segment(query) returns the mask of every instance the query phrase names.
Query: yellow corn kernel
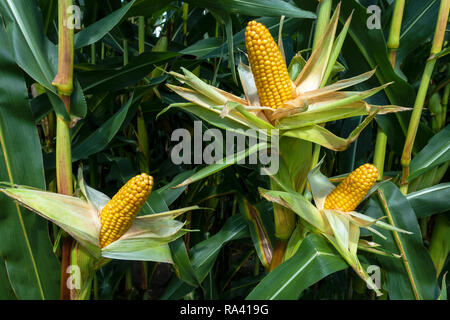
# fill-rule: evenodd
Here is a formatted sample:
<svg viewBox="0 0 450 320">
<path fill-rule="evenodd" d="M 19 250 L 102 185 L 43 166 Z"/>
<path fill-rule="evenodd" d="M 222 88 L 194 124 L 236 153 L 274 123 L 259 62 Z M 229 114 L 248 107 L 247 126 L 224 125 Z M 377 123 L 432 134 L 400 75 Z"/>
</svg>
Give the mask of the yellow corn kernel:
<svg viewBox="0 0 450 320">
<path fill-rule="evenodd" d="M 101 212 L 100 217 L 101 224 L 100 239 L 100 243 L 101 249 L 120 238 L 131 226 L 137 214 L 147 199 L 153 188 L 153 177 L 143 173 L 130 179 L 113 197 L 106 205 Z"/>
<path fill-rule="evenodd" d="M 251 68 L 254 78 L 261 105 L 273 108 L 281 108 L 285 102 L 293 98 L 293 89 L 286 65 L 277 45 L 266 27 L 260 23 L 253 20 L 248 23 L 245 33 L 245 42 Z"/>
<path fill-rule="evenodd" d="M 346 212 L 353 211 L 361 202 L 377 180 L 378 173 L 376 167 L 371 164 L 364 164 L 355 170 L 330 193 L 325 200 L 324 209 L 333 209 Z"/>
</svg>

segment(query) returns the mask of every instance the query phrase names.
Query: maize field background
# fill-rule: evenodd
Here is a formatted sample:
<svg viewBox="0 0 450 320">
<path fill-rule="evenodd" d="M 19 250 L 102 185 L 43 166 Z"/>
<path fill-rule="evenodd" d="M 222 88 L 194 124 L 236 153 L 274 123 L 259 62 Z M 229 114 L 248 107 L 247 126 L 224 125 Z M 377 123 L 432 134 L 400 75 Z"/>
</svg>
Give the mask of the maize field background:
<svg viewBox="0 0 450 320">
<path fill-rule="evenodd" d="M 395 300 L 447 300 L 450 240 L 450 128 L 447 109 L 450 90 L 448 43 L 449 0 L 287 0 L 157 0 L 0 0 L 0 299 L 172 300 L 317 299 L 350 300 L 390 299 Z M 279 130 L 280 170 L 274 175 L 261 174 L 262 164 L 235 163 L 229 164 L 175 163 L 171 155 L 177 143 L 172 133 L 181 127 L 194 136 L 199 119 L 203 130 L 216 129 L 223 134 L 249 128 Z M 275 133 L 262 143 L 274 154 Z M 105 208 L 106 204 L 129 179 L 142 174 L 130 182 Z M 256 152 L 249 144 L 241 158 Z M 328 194 L 343 181 L 339 188 L 325 201 Z M 193 157 L 199 151 L 191 144 Z M 288 75 L 293 85 L 292 97 Z"/>
</svg>

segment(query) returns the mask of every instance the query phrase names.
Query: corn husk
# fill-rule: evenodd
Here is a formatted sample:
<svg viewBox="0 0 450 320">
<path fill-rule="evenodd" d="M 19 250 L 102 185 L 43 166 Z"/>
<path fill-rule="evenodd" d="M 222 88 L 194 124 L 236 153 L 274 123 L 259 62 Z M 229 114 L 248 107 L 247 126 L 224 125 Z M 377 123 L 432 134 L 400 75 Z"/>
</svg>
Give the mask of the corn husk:
<svg viewBox="0 0 450 320">
<path fill-rule="evenodd" d="M 68 233 L 96 259 L 108 258 L 113 259 L 150 261 L 173 263 L 168 243 L 184 235 L 189 230 L 183 229 L 184 223 L 174 219 L 185 212 L 199 209 L 198 205 L 170 211 L 136 217 L 131 227 L 122 237 L 101 249 L 99 245 L 100 221 L 99 214 L 110 198 L 101 192 L 90 187 L 85 183 L 80 170 L 79 181 L 81 197 L 68 196 L 46 191 L 38 190 L 23 186 L 0 187 L 0 191 L 18 203 L 57 225 Z"/>
<path fill-rule="evenodd" d="M 238 72 L 243 90 L 242 98 L 208 84 L 186 69 L 182 68 L 183 74 L 175 72 L 168 72 L 184 86 L 166 85 L 173 91 L 200 108 L 190 108 L 185 104 L 176 103 L 163 110 L 160 115 L 173 107 L 180 107 L 221 128 L 229 130 L 246 129 L 263 129 L 272 128 L 280 130 L 279 135 L 310 141 L 332 150 L 340 151 L 346 149 L 359 135 L 364 128 L 376 115 L 411 110 L 407 108 L 393 105 L 378 106 L 369 104 L 364 100 L 385 89 L 390 83 L 364 91 L 342 91 L 342 90 L 368 80 L 375 74 L 375 69 L 351 78 L 342 80 L 326 85 L 330 76 L 338 65 L 337 58 L 348 30 L 351 19 L 351 15 L 347 20 L 340 34 L 335 39 L 340 8 L 339 4 L 327 29 L 309 59 L 305 61 L 299 52 L 292 60 L 288 69 L 296 93 L 296 97 L 284 103 L 284 108 L 274 109 L 269 106 L 261 106 L 251 68 L 241 61 L 238 66 Z M 357 116 L 367 116 L 366 120 L 347 138 L 338 137 L 320 125 L 327 122 Z"/>
<path fill-rule="evenodd" d="M 311 232 L 321 233 L 330 242 L 353 269 L 379 296 L 381 293 L 362 266 L 358 258 L 357 253 L 358 248 L 376 254 L 398 258 L 399 256 L 381 249 L 379 244 L 362 239 L 360 239 L 360 228 L 364 228 L 378 235 L 382 236 L 373 226 L 393 231 L 411 234 L 411 232 L 395 227 L 379 219 L 375 219 L 355 211 L 349 212 L 343 212 L 339 210 L 324 210 L 324 203 L 327 196 L 332 192 L 335 187 L 320 171 L 321 162 L 308 173 L 308 180 L 315 206 L 303 196 L 292 190 L 285 188 L 285 191 L 278 191 L 259 189 L 261 195 L 269 201 L 276 203 L 293 211 L 301 218 L 304 225 L 310 228 Z"/>
</svg>

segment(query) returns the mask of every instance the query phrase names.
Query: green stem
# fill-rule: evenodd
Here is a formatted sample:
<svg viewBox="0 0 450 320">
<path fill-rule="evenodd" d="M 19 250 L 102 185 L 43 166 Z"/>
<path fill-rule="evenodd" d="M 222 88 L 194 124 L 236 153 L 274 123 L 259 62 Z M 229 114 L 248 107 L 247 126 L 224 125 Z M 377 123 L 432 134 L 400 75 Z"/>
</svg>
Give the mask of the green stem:
<svg viewBox="0 0 450 320">
<path fill-rule="evenodd" d="M 403 16 L 405 0 L 396 0 L 393 14 L 391 24 L 388 41 L 387 45 L 389 53 L 389 59 L 391 64 L 393 68 L 395 68 L 396 60 L 396 55 L 399 44 L 401 25 Z M 387 145 L 387 136 L 385 132 L 378 125 L 376 142 L 375 146 L 374 163 L 378 170 L 378 179 L 379 181 L 383 179 L 385 157 Z"/>
<path fill-rule="evenodd" d="M 138 19 L 138 32 L 139 54 L 143 53 L 145 50 L 145 20 L 144 16 L 139 16 Z"/>
<path fill-rule="evenodd" d="M 404 10 L 405 0 L 396 0 L 392 18 L 391 25 L 387 45 L 389 53 L 389 58 L 392 66 L 395 67 L 397 48 L 398 50 L 400 36 L 401 26 L 403 15 Z"/>
<path fill-rule="evenodd" d="M 58 36 L 58 71 L 51 84 L 56 87 L 59 95 L 70 96 L 73 90 L 73 72 L 74 50 L 74 29 L 67 26 L 69 25 L 65 22 L 69 20 L 67 13 L 67 8 L 72 5 L 72 0 L 63 0 L 58 2 L 58 27 L 59 31 Z"/>
<path fill-rule="evenodd" d="M 378 179 L 376 180 L 380 181 L 383 179 L 384 169 L 385 159 L 387 140 L 387 136 L 383 131 L 380 126 L 378 126 L 376 142 L 375 148 L 374 159 L 374 164 L 378 171 Z"/>
<path fill-rule="evenodd" d="M 67 14 L 67 8 L 72 5 L 72 0 L 60 0 L 58 3 L 58 71 L 51 84 L 57 88 L 58 94 L 65 106 L 68 118 L 70 115 L 70 96 L 73 90 L 74 35 L 74 30 L 66 22 L 69 20 Z M 61 115 L 57 115 L 56 134 L 56 174 L 58 193 L 68 195 L 72 195 L 73 191 L 70 130 L 69 125 Z M 61 253 L 61 271 L 60 298 L 63 300 L 70 300 L 71 296 L 70 291 L 67 286 L 67 282 L 69 275 L 66 271 L 71 262 L 71 252 L 73 241 L 72 237 L 66 236 L 62 239 Z"/>
<path fill-rule="evenodd" d="M 69 195 L 72 195 L 73 191 L 72 182 L 72 171 L 71 150 L 71 146 L 70 131 L 68 123 L 61 117 L 57 115 L 57 123 L 56 127 L 57 131 L 56 136 L 56 170 L 58 193 Z"/>
<path fill-rule="evenodd" d="M 182 16 L 183 24 L 184 43 L 184 45 L 187 45 L 187 24 L 189 12 L 189 4 L 185 2 L 184 2 L 182 6 L 183 12 Z"/>
<path fill-rule="evenodd" d="M 436 60 L 429 60 L 426 64 L 414 106 L 409 125 L 406 138 L 404 147 L 401 159 L 402 171 L 402 176 L 400 184 L 400 188 L 403 194 L 407 195 L 408 185 L 407 179 L 409 175 L 409 166 L 411 159 L 411 154 L 418 128 L 425 99 L 429 84 Z"/>
<path fill-rule="evenodd" d="M 402 175 L 400 185 L 400 189 L 404 195 L 408 193 L 408 183 L 407 179 L 409 175 L 409 166 L 411 159 L 411 154 L 418 128 L 424 103 L 428 89 L 429 84 L 434 68 L 437 59 L 432 59 L 427 61 L 422 77 L 420 85 L 409 124 L 405 143 L 401 159 L 402 169 Z M 442 0 L 440 5 L 439 14 L 436 25 L 435 33 L 430 54 L 432 56 L 441 51 L 447 24 L 450 7 L 450 0 Z"/>
<path fill-rule="evenodd" d="M 320 40 L 325 31 L 328 26 L 331 14 L 332 0 L 322 0 L 319 4 L 318 15 L 318 19 L 317 17 L 313 44 L 313 51 Z"/>
<path fill-rule="evenodd" d="M 143 160 L 139 161 L 140 168 L 141 172 L 149 173 L 149 161 L 150 155 L 148 134 L 143 113 L 141 106 L 139 106 L 137 113 L 137 134 L 139 150 L 140 150 L 144 158 Z"/>
<path fill-rule="evenodd" d="M 139 149 L 143 156 L 143 159 L 139 161 L 140 171 L 147 173 L 149 172 L 149 152 L 150 154 L 149 145 L 148 132 L 146 126 L 142 108 L 140 105 L 137 112 L 137 133 L 138 143 Z M 138 36 L 139 50 L 139 54 L 142 54 L 145 50 L 145 21 L 143 16 L 139 16 L 138 25 Z"/>
<path fill-rule="evenodd" d="M 96 64 L 96 52 L 95 43 L 92 43 L 91 46 L 91 64 Z"/>
<path fill-rule="evenodd" d="M 104 60 L 105 54 L 105 45 L 102 41 L 101 46 L 101 60 Z"/>
</svg>

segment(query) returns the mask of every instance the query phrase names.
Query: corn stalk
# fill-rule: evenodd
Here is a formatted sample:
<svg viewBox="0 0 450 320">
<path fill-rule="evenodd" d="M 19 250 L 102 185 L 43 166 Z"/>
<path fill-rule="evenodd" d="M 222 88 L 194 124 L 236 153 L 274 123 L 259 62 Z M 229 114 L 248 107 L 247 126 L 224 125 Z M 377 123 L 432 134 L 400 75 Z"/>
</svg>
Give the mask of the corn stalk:
<svg viewBox="0 0 450 320">
<path fill-rule="evenodd" d="M 58 72 L 52 83 L 58 89 L 58 95 L 64 103 L 67 112 L 70 116 L 70 97 L 73 90 L 73 86 L 74 36 L 74 30 L 69 26 L 68 21 L 67 10 L 72 4 L 72 0 L 59 0 L 58 5 Z M 58 115 L 57 117 L 56 140 L 56 165 L 57 187 L 58 193 L 66 195 L 72 195 L 73 191 L 72 172 L 71 147 L 70 129 L 69 124 L 64 118 Z M 70 264 L 70 258 L 73 239 L 66 235 L 62 241 L 61 283 L 60 292 L 60 296 L 62 300 L 70 300 L 70 291 L 67 286 L 68 276 L 67 269 Z"/>
<path fill-rule="evenodd" d="M 400 189 L 404 195 L 408 193 L 408 185 L 409 167 L 411 160 L 411 154 L 418 128 L 424 103 L 426 98 L 430 80 L 435 66 L 436 60 L 433 56 L 441 51 L 446 30 L 446 29 L 450 7 L 450 0 L 442 0 L 440 5 L 438 18 L 436 25 L 435 32 L 430 53 L 430 58 L 427 60 L 414 106 L 408 129 L 405 143 L 401 159 L 402 171 L 402 175 L 400 183 Z"/>
<path fill-rule="evenodd" d="M 318 163 L 321 146 L 315 143 L 313 148 L 311 148 L 311 143 L 297 140 L 289 140 L 285 138 L 280 140 L 281 156 L 286 162 L 289 168 L 298 167 L 290 174 L 293 176 L 291 181 L 296 187 L 298 193 L 303 193 L 306 182 L 308 169 L 315 166 Z M 277 241 L 273 254 L 271 265 L 269 270 L 271 271 L 277 267 L 283 261 L 290 236 L 295 227 L 296 221 L 295 213 L 274 203 L 274 211 L 275 229 Z M 313 50 L 319 43 L 329 24 L 332 6 L 332 0 L 321 0 L 318 6 L 318 18 L 317 18 L 313 44 Z M 286 155 L 293 152 L 297 157 L 288 156 Z M 276 185 L 272 182 L 271 187 L 276 190 Z M 285 147 L 285 156 L 283 156 L 283 144 Z"/>
<path fill-rule="evenodd" d="M 143 156 L 143 158 L 139 162 L 141 172 L 149 173 L 149 165 L 150 155 L 148 134 L 143 113 L 141 105 L 139 106 L 137 114 L 137 132 L 139 149 Z M 138 39 L 139 55 L 145 51 L 145 20 L 143 16 L 139 16 L 138 21 Z"/>
<path fill-rule="evenodd" d="M 392 17 L 391 26 L 389 34 L 388 43 L 387 43 L 389 59 L 393 68 L 395 68 L 396 60 L 396 56 L 397 50 L 399 46 L 401 26 L 402 22 L 405 0 L 396 0 L 394 10 Z M 378 181 L 383 179 L 384 166 L 387 143 L 387 136 L 380 126 L 378 126 L 377 133 L 375 148 L 374 159 L 374 164 L 378 170 Z"/>
</svg>

